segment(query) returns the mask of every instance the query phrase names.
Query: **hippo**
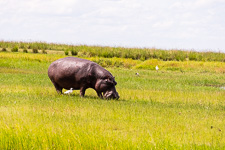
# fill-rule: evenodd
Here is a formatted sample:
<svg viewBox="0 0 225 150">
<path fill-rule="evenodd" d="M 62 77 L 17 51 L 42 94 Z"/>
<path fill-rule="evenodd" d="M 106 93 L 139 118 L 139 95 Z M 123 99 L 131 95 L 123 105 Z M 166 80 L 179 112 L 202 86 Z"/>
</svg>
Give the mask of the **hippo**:
<svg viewBox="0 0 225 150">
<path fill-rule="evenodd" d="M 84 97 L 86 89 L 91 88 L 95 90 L 98 96 L 98 97 L 106 99 L 119 99 L 119 95 L 116 90 L 115 85 L 116 87 L 117 83 L 114 76 L 108 71 L 96 63 L 88 60 L 75 57 L 66 57 L 57 60 L 52 63 L 51 64 L 48 69 L 48 75 L 55 88 L 58 93 L 62 94 L 62 90 L 63 88 L 68 90 L 72 88 L 75 90 L 80 90 L 80 97 Z"/>
</svg>

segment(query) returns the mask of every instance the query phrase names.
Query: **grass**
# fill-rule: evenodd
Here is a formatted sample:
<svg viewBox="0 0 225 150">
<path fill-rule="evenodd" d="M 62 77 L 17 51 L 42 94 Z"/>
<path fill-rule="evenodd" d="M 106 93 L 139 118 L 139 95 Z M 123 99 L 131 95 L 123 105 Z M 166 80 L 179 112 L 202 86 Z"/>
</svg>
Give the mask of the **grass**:
<svg viewBox="0 0 225 150">
<path fill-rule="evenodd" d="M 0 149 L 225 149 L 225 143 L 224 130 L 225 132 L 224 119 L 225 104 L 224 100 L 225 90 L 221 89 L 225 85 L 224 66 L 224 62 L 174 61 L 169 61 L 165 62 L 157 59 L 151 59 L 146 61 L 121 58 L 105 58 L 93 57 L 87 58 L 104 65 L 115 76 L 118 84 L 116 88 L 120 96 L 120 100 L 102 100 L 98 98 L 94 90 L 88 89 L 85 98 L 81 98 L 78 91 L 74 91 L 72 95 L 58 95 L 55 90 L 47 75 L 47 69 L 51 62 L 66 56 L 62 54 L 43 54 L 0 52 L 0 144 Z M 159 65 L 160 69 L 158 72 L 152 69 L 154 65 Z M 141 76 L 134 75 L 137 71 Z"/>
</svg>

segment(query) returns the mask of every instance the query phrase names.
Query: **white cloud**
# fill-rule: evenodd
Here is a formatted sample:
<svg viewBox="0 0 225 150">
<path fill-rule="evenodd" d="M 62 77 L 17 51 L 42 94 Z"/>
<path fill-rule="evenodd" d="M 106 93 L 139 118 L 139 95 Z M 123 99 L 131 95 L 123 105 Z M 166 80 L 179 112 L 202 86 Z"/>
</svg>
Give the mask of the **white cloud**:
<svg viewBox="0 0 225 150">
<path fill-rule="evenodd" d="M 175 0 L 168 1 L 164 0 L 155 1 L 151 0 L 98 0 L 94 1 L 88 0 L 44 0 L 7 0 L 9 1 L 0 0 L 0 5 L 5 7 L 0 8 L 0 39 L 13 40 L 37 40 L 53 42 L 108 45 L 115 46 L 129 46 L 171 48 L 191 48 L 202 49 L 206 48 L 213 49 L 225 49 L 224 41 L 225 39 L 225 9 L 224 11 L 225 3 L 223 0 L 185 0 L 181 1 Z"/>
<path fill-rule="evenodd" d="M 173 21 L 169 20 L 168 21 L 158 22 L 152 25 L 154 26 L 151 27 L 158 28 L 162 28 L 160 29 L 164 28 L 168 28 L 173 26 Z"/>
</svg>

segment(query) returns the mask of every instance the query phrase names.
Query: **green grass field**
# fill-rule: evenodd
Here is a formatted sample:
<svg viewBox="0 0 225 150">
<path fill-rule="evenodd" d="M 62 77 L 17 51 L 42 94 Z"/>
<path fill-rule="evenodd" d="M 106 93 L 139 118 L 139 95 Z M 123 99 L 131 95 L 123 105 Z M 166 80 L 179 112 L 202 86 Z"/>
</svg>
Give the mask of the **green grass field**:
<svg viewBox="0 0 225 150">
<path fill-rule="evenodd" d="M 116 88 L 120 96 L 120 100 L 103 100 L 98 98 L 94 90 L 88 89 L 85 98 L 80 98 L 79 91 L 75 91 L 70 95 L 58 95 L 55 90 L 47 75 L 47 70 L 50 63 L 59 58 L 66 57 L 62 54 L 38 54 L 24 53 L 0 52 L 0 149 L 114 149 L 225 149 L 225 90 L 220 87 L 225 87 L 225 62 L 177 61 L 163 61 L 151 59 L 145 61 L 117 58 L 87 58 L 103 65 L 116 77 L 117 84 Z M 154 65 L 159 65 L 159 71 L 154 70 Z M 137 71 L 141 76 L 134 75 Z M 113 67 L 116 63 L 118 67 Z"/>
</svg>

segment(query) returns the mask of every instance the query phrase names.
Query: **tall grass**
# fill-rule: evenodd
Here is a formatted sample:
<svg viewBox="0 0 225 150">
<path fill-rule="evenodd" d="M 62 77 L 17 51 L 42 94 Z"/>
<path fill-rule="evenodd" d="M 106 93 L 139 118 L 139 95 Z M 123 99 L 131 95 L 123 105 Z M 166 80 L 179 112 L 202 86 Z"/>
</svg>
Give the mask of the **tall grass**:
<svg viewBox="0 0 225 150">
<path fill-rule="evenodd" d="M 26 48 L 30 49 L 49 50 L 65 51 L 65 55 L 66 54 L 71 51 L 71 55 L 82 57 L 98 57 L 111 58 L 115 57 L 120 58 L 130 58 L 134 60 L 142 60 L 142 61 L 150 59 L 157 59 L 165 61 L 184 61 L 188 60 L 197 61 L 214 61 L 225 62 L 225 53 L 207 52 L 186 51 L 182 50 L 164 50 L 153 48 L 135 48 L 113 47 L 94 46 L 80 45 L 75 45 L 59 44 L 55 43 L 37 42 L 24 42 L 4 41 L 0 41 L 0 47 L 11 48 L 15 47 L 16 46 L 22 49 Z"/>
<path fill-rule="evenodd" d="M 154 70 L 155 72 L 155 67 L 158 66 L 160 72 L 169 71 L 173 71 L 180 72 L 184 73 L 192 71 L 192 72 L 205 73 L 225 73 L 225 63 L 223 62 L 218 62 L 190 61 L 164 61 L 156 59 L 151 59 L 143 61 L 139 60 L 135 60 L 128 58 L 120 58 L 114 57 L 114 58 L 92 57 L 81 57 L 95 62 L 104 67 L 122 68 L 133 69 L 137 69 Z M 60 58 L 67 57 L 67 55 L 63 55 L 53 54 L 44 55 L 40 53 L 33 55 L 30 53 L 25 54 L 21 53 L 13 53 L 4 52 L 0 53 L 0 59 L 2 59 L 1 63 L 3 63 L 0 65 L 4 65 L 3 60 L 12 59 L 16 61 L 21 61 L 40 62 L 44 62 L 49 63 L 54 61 Z"/>
</svg>

